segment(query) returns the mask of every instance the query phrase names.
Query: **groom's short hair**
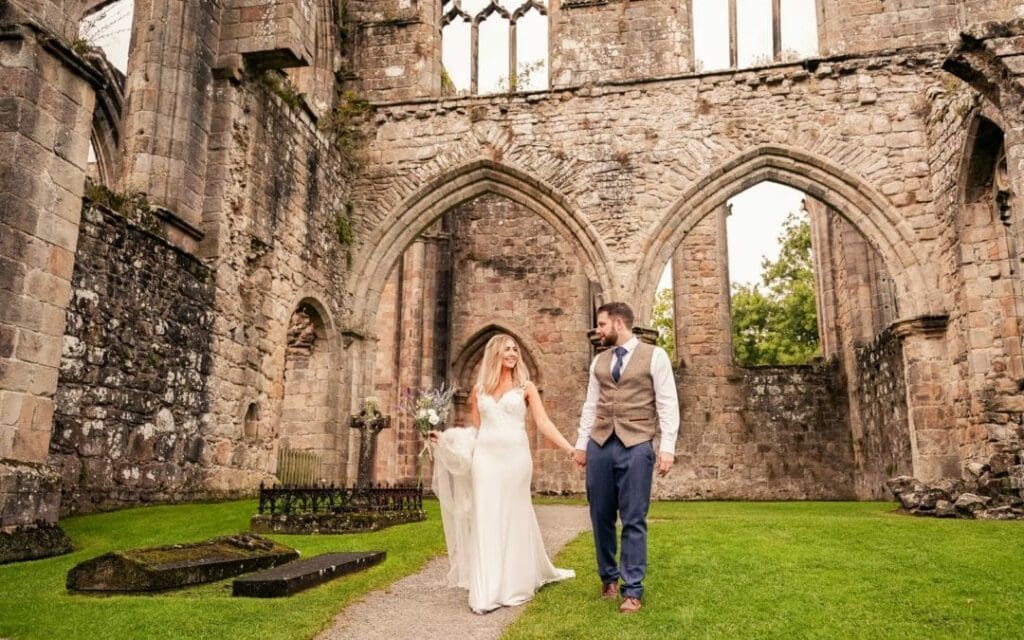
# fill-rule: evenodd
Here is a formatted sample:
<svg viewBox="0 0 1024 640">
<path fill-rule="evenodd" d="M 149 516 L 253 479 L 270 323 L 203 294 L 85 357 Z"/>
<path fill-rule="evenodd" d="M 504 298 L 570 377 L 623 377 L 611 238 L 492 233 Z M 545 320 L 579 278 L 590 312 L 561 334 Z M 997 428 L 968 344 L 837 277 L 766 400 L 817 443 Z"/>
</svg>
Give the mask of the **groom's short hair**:
<svg viewBox="0 0 1024 640">
<path fill-rule="evenodd" d="M 598 309 L 596 313 L 606 313 L 611 317 L 616 317 L 622 320 L 626 327 L 632 328 L 634 323 L 634 314 L 631 308 L 626 303 L 618 302 L 612 302 L 601 305 Z"/>
</svg>

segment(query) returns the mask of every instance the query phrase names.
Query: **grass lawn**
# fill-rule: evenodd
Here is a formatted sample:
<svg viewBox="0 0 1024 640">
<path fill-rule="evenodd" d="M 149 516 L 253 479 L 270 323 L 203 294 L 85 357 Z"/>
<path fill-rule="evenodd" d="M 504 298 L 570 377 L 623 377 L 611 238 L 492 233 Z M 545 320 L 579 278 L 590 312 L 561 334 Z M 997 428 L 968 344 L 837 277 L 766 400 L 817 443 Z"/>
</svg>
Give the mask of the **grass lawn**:
<svg viewBox="0 0 1024 640">
<path fill-rule="evenodd" d="M 891 503 L 656 503 L 651 509 L 648 574 L 644 610 L 633 616 L 619 616 L 616 604 L 598 600 L 599 583 L 589 533 L 569 544 L 556 559 L 557 566 L 575 568 L 578 578 L 544 588 L 505 635 L 506 640 L 537 638 L 601 639 L 752 638 L 1024 638 L 1024 523 L 935 520 L 893 514 Z"/>
<path fill-rule="evenodd" d="M 248 530 L 248 518 L 257 511 L 255 500 L 225 503 L 151 507 L 65 519 L 61 524 L 74 543 L 77 551 L 69 555 L 37 561 L 0 566 L 0 638 L 53 640 L 218 639 L 306 639 L 312 637 L 349 601 L 418 570 L 431 558 L 445 550 L 437 502 L 427 501 L 428 521 L 392 527 L 376 533 L 326 536 L 271 536 L 299 550 L 304 558 L 332 551 L 386 550 L 386 561 L 361 573 L 339 579 L 288 598 L 274 599 L 231 598 L 229 580 L 154 595 L 126 596 L 70 595 L 65 589 L 66 573 L 73 565 L 108 551 L 198 540 Z"/>
</svg>

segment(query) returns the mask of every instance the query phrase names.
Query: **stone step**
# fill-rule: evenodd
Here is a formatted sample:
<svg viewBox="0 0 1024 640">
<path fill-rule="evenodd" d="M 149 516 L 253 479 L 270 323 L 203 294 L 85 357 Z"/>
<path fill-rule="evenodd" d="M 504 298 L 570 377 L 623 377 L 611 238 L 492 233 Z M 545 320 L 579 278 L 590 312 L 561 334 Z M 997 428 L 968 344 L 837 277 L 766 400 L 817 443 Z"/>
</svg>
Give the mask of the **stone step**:
<svg viewBox="0 0 1024 640">
<path fill-rule="evenodd" d="M 270 569 L 235 579 L 233 583 L 233 596 L 254 597 L 278 597 L 287 596 L 347 574 L 363 570 L 384 560 L 387 554 L 383 550 L 372 552 L 351 552 L 323 554 L 309 559 L 296 561 Z"/>
</svg>

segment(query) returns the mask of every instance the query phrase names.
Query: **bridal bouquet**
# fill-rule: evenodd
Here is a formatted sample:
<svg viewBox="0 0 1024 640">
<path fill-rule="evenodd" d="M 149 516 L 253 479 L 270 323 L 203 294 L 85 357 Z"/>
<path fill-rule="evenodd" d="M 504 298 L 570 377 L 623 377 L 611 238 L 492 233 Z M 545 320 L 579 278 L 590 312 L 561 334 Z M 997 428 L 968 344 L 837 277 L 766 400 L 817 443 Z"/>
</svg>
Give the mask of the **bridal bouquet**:
<svg viewBox="0 0 1024 640">
<path fill-rule="evenodd" d="M 410 418 L 425 441 L 424 448 L 419 455 L 426 453 L 430 456 L 429 441 L 429 432 L 434 431 L 442 431 L 446 428 L 448 419 L 451 412 L 452 402 L 456 389 L 443 384 L 438 388 L 408 392 L 399 409 Z"/>
</svg>

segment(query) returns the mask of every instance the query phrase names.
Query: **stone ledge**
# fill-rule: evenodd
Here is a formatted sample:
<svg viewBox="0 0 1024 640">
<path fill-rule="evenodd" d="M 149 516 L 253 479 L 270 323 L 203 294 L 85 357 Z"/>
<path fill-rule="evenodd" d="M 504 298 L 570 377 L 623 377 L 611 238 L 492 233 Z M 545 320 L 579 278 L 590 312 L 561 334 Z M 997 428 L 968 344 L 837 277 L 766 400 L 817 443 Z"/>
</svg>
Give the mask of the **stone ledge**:
<svg viewBox="0 0 1024 640">
<path fill-rule="evenodd" d="M 348 574 L 363 570 L 381 562 L 386 558 L 386 552 L 382 551 L 371 552 L 343 553 L 325 554 L 308 559 L 293 562 L 237 579 L 233 582 L 232 596 L 240 597 L 278 597 L 287 596 Z"/>
</svg>

